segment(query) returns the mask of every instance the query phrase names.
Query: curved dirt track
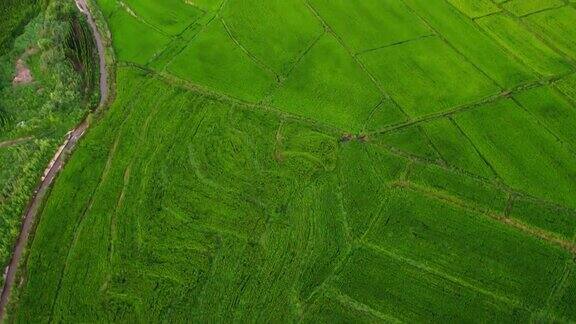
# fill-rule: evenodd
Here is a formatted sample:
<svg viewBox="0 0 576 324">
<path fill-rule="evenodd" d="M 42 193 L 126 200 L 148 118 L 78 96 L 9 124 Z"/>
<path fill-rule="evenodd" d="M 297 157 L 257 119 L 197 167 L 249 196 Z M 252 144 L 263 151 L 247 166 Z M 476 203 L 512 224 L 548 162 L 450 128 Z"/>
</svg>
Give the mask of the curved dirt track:
<svg viewBox="0 0 576 324">
<path fill-rule="evenodd" d="M 33 226 L 40 207 L 50 187 L 64 163 L 64 159 L 74 148 L 89 126 L 88 120 L 84 120 L 75 128 L 70 132 L 62 146 L 58 150 L 45 171 L 41 181 L 36 190 L 24 213 L 22 222 L 21 231 L 13 251 L 12 258 L 5 272 L 5 279 L 0 298 L 0 323 L 3 320 L 10 295 L 16 276 L 22 253 L 26 247 L 30 233 Z M 85 15 L 93 33 L 97 49 L 99 59 L 100 81 L 100 103 L 98 108 L 103 107 L 108 98 L 108 73 L 105 60 L 105 50 L 102 39 L 95 22 L 89 10 L 86 0 L 75 0 L 78 8 L 81 13 Z"/>
</svg>

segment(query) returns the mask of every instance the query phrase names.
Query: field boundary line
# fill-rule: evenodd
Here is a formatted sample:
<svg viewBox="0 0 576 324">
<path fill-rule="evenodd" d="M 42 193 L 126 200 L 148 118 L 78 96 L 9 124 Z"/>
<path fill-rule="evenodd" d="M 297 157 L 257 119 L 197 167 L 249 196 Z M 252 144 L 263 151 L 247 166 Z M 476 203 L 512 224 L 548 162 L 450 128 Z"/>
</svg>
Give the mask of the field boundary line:
<svg viewBox="0 0 576 324">
<path fill-rule="evenodd" d="M 410 121 L 411 117 L 387 92 L 383 87 L 378 79 L 368 70 L 364 64 L 346 44 L 331 26 L 327 23 L 314 6 L 312 6 L 308 0 L 304 0 L 306 5 L 312 13 L 320 22 L 325 28 L 327 32 L 333 36 L 337 41 L 345 50 L 355 63 L 364 73 L 371 81 L 376 88 L 380 91 L 384 98 L 392 101 L 407 118 Z"/>
<path fill-rule="evenodd" d="M 569 258 L 565 263 L 564 270 L 562 276 L 555 287 L 552 288 L 546 302 L 546 309 L 548 309 L 557 303 L 559 298 L 561 298 L 564 293 L 566 288 L 566 284 L 571 274 L 575 273 L 575 268 L 576 264 L 575 264 L 573 259 Z"/>
<path fill-rule="evenodd" d="M 214 91 L 202 86 L 175 76 L 171 74 L 163 72 L 162 73 L 137 64 L 124 62 L 123 67 L 134 68 L 139 69 L 147 73 L 155 75 L 160 80 L 168 84 L 179 87 L 194 93 L 202 95 L 213 100 L 230 104 L 234 104 L 234 108 L 249 110 L 257 110 L 274 114 L 279 117 L 296 122 L 309 127 L 326 135 L 331 136 L 339 136 L 347 131 L 335 126 L 324 123 L 320 121 L 288 113 L 275 107 L 268 105 L 248 102 L 220 92 Z"/>
<path fill-rule="evenodd" d="M 266 64 L 259 59 L 244 46 L 240 42 L 237 38 L 233 33 L 229 25 L 228 25 L 225 20 L 223 16 L 218 17 L 224 28 L 230 40 L 252 61 L 264 71 L 268 73 L 276 78 L 276 82 L 280 82 L 280 78 L 279 74 Z"/>
<path fill-rule="evenodd" d="M 338 168 L 336 176 L 338 182 L 337 189 L 337 194 L 339 202 L 338 201 L 339 208 L 341 211 L 342 220 L 345 231 L 345 239 L 348 244 L 352 244 L 353 240 L 354 240 L 352 230 L 349 223 L 348 218 L 348 213 L 345 207 L 344 203 L 343 182 L 341 178 L 341 172 L 340 168 Z M 340 159 L 337 160 L 340 161 Z"/>
<path fill-rule="evenodd" d="M 84 220 L 86 219 L 87 214 L 92 208 L 96 195 L 100 189 L 102 184 L 107 178 L 120 138 L 120 132 L 116 137 L 114 144 L 110 150 L 104 167 L 101 174 L 100 178 L 91 195 L 81 214 L 78 218 L 72 232 L 72 239 L 68 247 L 62 270 L 60 272 L 58 282 L 49 317 L 49 321 L 53 321 L 54 310 L 60 296 L 61 287 L 72 257 L 73 250 L 77 244 Z"/>
<path fill-rule="evenodd" d="M 181 37 L 190 27 L 194 25 L 204 17 L 209 17 L 205 24 L 198 24 L 199 28 L 198 32 L 186 43 L 171 57 L 164 63 L 162 69 L 161 67 L 161 72 L 164 72 L 169 67 L 176 57 L 180 55 L 183 52 L 192 44 L 193 40 L 212 24 L 215 19 L 220 17 L 220 13 L 226 4 L 228 0 L 222 0 L 217 10 L 213 12 L 211 11 L 205 12 L 203 17 L 200 17 L 194 21 L 191 25 L 180 33 L 173 41 L 176 40 L 181 39 Z M 172 46 L 172 41 L 171 43 L 167 46 Z M 151 63 L 150 61 L 146 64 Z"/>
<path fill-rule="evenodd" d="M 270 88 L 268 92 L 257 104 L 263 105 L 271 100 L 275 93 L 284 86 L 286 80 L 290 77 L 292 73 L 305 57 L 327 32 L 324 29 L 321 33 L 312 40 L 296 58 L 293 63 L 287 71 L 282 75 L 278 75 L 279 79 L 275 86 Z"/>
<path fill-rule="evenodd" d="M 533 15 L 548 11 L 550 11 L 563 8 L 565 7 L 569 7 L 569 3 L 563 2 L 563 4 L 559 6 L 555 6 L 547 8 L 540 9 L 535 11 L 520 15 L 514 17 L 521 19 L 531 16 L 532 15 Z"/>
<path fill-rule="evenodd" d="M 467 111 L 501 100 L 508 99 L 512 96 L 517 93 L 535 88 L 551 85 L 561 79 L 574 73 L 573 71 L 568 71 L 568 72 L 532 81 L 527 83 L 521 84 L 507 91 L 502 91 L 485 97 L 475 101 L 458 105 L 446 110 L 425 115 L 420 116 L 408 121 L 389 125 L 379 130 L 368 133 L 367 135 L 382 134 L 391 132 L 420 123 L 455 115 Z"/>
<path fill-rule="evenodd" d="M 516 189 L 507 185 L 507 184 L 495 181 L 469 172 L 469 171 L 450 165 L 444 165 L 432 160 L 419 157 L 403 151 L 392 146 L 380 143 L 373 143 L 368 142 L 368 144 L 383 148 L 387 150 L 389 154 L 411 161 L 420 165 L 437 167 L 446 172 L 450 172 L 462 177 L 464 177 L 488 186 L 494 187 L 500 190 L 504 193 L 513 194 L 518 198 L 518 197 L 530 200 L 539 204 L 547 208 L 554 208 L 568 211 L 571 213 L 576 215 L 576 210 L 552 201 L 547 200 Z"/>
<path fill-rule="evenodd" d="M 193 228 L 197 230 L 202 232 L 206 232 L 217 235 L 223 237 L 233 238 L 240 241 L 253 244 L 260 245 L 259 241 L 251 237 L 247 234 L 242 233 L 232 230 L 213 225 L 194 222 L 188 224 Z M 179 211 L 177 211 L 172 208 L 166 207 L 161 208 L 166 211 L 173 216 L 179 219 L 179 220 L 183 220 L 181 214 L 180 216 Z"/>
<path fill-rule="evenodd" d="M 359 301 L 344 293 L 336 287 L 331 286 L 324 289 L 327 295 L 324 295 L 328 298 L 334 300 L 342 305 L 370 315 L 371 316 L 379 319 L 386 322 L 397 323 L 402 323 L 401 320 L 391 315 L 383 313 Z"/>
<path fill-rule="evenodd" d="M 308 296 L 304 301 L 304 312 L 310 307 L 313 302 L 317 299 L 317 295 L 320 294 L 323 289 L 330 284 L 330 281 L 339 274 L 349 260 L 351 255 L 357 246 L 349 244 L 346 249 L 343 253 L 339 255 L 340 260 L 333 266 L 331 271 L 327 275 L 321 283 L 312 290 Z"/>
<path fill-rule="evenodd" d="M 477 146 L 468 135 L 462 128 L 454 119 L 452 116 L 448 116 L 449 121 L 455 126 L 460 133 L 465 139 L 472 147 L 474 150 L 482 160 L 491 171 L 494 176 L 502 182 L 504 182 L 503 181 L 500 176 L 496 171 L 494 167 L 479 149 Z"/>
<path fill-rule="evenodd" d="M 0 143 L 0 148 L 5 148 L 18 145 L 29 141 L 34 139 L 36 137 L 32 136 L 28 136 L 24 137 L 8 140 L 1 142 Z"/>
<path fill-rule="evenodd" d="M 559 136 L 556 132 L 549 127 L 545 121 L 541 118 L 529 110 L 514 97 L 512 95 L 511 100 L 529 116 L 533 121 L 550 135 L 555 138 L 558 143 L 563 147 L 567 149 L 575 158 L 576 156 L 576 151 L 571 144 L 566 143 L 563 137 Z"/>
<path fill-rule="evenodd" d="M 112 262 L 114 254 L 114 242 L 116 238 L 116 222 L 118 211 L 123 205 L 125 198 L 126 187 L 127 187 L 130 181 L 130 177 L 132 165 L 131 163 L 124 171 L 123 182 L 123 186 L 119 196 L 116 203 L 115 208 L 111 216 L 110 225 L 110 233 L 109 256 L 109 261 L 111 269 L 112 267 Z"/>
<path fill-rule="evenodd" d="M 428 133 L 422 125 L 418 124 L 420 125 L 415 125 L 415 126 L 422 135 L 423 136 L 425 141 L 430 148 L 437 154 L 437 156 L 443 164 L 448 164 L 447 160 L 446 159 L 434 143 Z"/>
<path fill-rule="evenodd" d="M 370 113 L 363 123 L 362 128 L 360 132 L 362 134 L 366 133 L 366 129 L 373 118 L 373 117 L 375 114 L 381 107 L 384 103 L 386 99 L 382 98 L 379 102 L 379 103 L 374 106 L 371 110 Z"/>
<path fill-rule="evenodd" d="M 386 249 L 376 244 L 368 242 L 364 242 L 363 246 L 379 254 L 382 254 L 389 257 L 418 269 L 426 273 L 441 277 L 458 285 L 467 288 L 505 303 L 510 306 L 522 308 L 527 310 L 523 303 L 517 300 L 504 296 L 503 296 L 488 289 L 482 288 L 470 283 L 463 279 L 426 265 L 420 262 L 393 252 Z"/>
<path fill-rule="evenodd" d="M 498 213 L 488 208 L 485 209 L 477 207 L 447 193 L 436 191 L 428 187 L 416 184 L 410 181 L 393 183 L 397 186 L 408 189 L 426 196 L 448 204 L 460 209 L 467 210 L 492 219 L 504 225 L 506 225 L 535 238 L 555 245 L 565 250 L 573 255 L 576 255 L 576 244 L 563 238 L 556 234 L 539 228 L 536 228 L 517 219 L 508 217 L 502 213 Z"/>
<path fill-rule="evenodd" d="M 509 12 L 505 7 L 504 9 L 503 3 L 497 3 L 493 1 L 496 6 L 501 9 L 504 14 L 506 14 L 513 19 L 517 21 L 523 26 L 534 36 L 553 51 L 557 54 L 561 56 L 567 63 L 571 65 L 573 69 L 576 68 L 576 61 L 571 57 L 561 50 L 554 44 L 548 40 L 540 34 L 541 30 L 537 27 L 532 24 L 525 21 L 525 17 L 521 18 L 517 17 Z"/>
<path fill-rule="evenodd" d="M 557 94 L 572 104 L 572 106 L 576 107 L 576 97 L 574 98 L 571 97 L 560 89 L 558 88 L 557 84 L 562 80 L 565 78 L 571 77 L 572 75 L 576 76 L 576 73 L 572 73 L 574 74 L 569 74 L 567 75 L 562 79 L 557 80 L 551 84 L 550 85 L 551 89 Z"/>
<path fill-rule="evenodd" d="M 392 43 L 376 47 L 363 50 L 355 52 L 354 55 L 356 56 L 360 56 L 371 52 L 376 51 L 387 48 L 405 44 L 419 41 L 423 39 L 434 37 L 438 36 L 434 33 L 430 33 L 432 34 L 423 35 L 413 38 L 406 40 L 399 41 Z"/>
<path fill-rule="evenodd" d="M 467 56 L 460 50 L 454 45 L 441 33 L 434 27 L 432 25 L 429 20 L 424 17 L 419 13 L 411 6 L 404 0 L 400 0 L 408 9 L 411 13 L 417 17 L 432 31 L 443 41 L 443 43 L 449 47 L 456 53 L 466 62 L 472 66 L 486 78 L 492 82 L 500 91 L 504 91 L 504 87 L 497 82 L 489 75 L 475 63 Z M 460 13 L 458 10 L 457 12 L 459 15 Z M 448 5 L 452 6 L 451 4 Z"/>
<path fill-rule="evenodd" d="M 171 35 L 159 28 L 150 23 L 142 17 L 135 12 L 130 6 L 123 1 L 121 0 L 120 0 L 115 1 L 119 4 L 120 8 L 121 8 L 130 16 L 134 18 L 141 23 L 151 28 L 162 35 L 168 38 L 174 38 Z"/>
<path fill-rule="evenodd" d="M 200 30 L 201 26 L 196 23 L 201 18 L 197 18 L 194 22 L 190 23 L 187 27 L 183 29 L 181 33 L 172 38 L 168 44 L 164 46 L 164 48 L 155 52 L 153 56 L 145 63 L 146 66 L 150 66 L 156 62 L 162 63 L 161 58 L 165 53 L 169 53 L 171 49 L 179 47 L 183 47 L 173 56 L 175 56 L 179 54 L 183 48 L 187 47 L 188 43 L 182 44 L 182 41 L 187 41 L 183 37 L 184 34 L 190 31 L 193 31 L 195 26 Z M 195 34 L 190 41 L 195 38 L 196 34 Z M 160 66 L 159 69 L 163 69 L 163 66 Z M 172 59 L 172 57 L 168 57 L 168 59 Z"/>
<path fill-rule="evenodd" d="M 538 76 L 542 77 L 542 74 L 535 70 L 532 65 L 525 62 L 520 58 L 520 56 L 513 51 L 500 44 L 498 40 L 494 38 L 486 32 L 485 28 L 478 24 L 478 21 L 475 19 L 469 19 L 479 32 L 488 38 L 501 50 L 506 53 L 508 57 L 516 62 L 522 66 L 530 70 L 534 77 L 538 78 Z M 450 6 L 455 10 L 468 18 L 470 18 L 464 14 L 449 1 L 445 0 L 445 3 Z M 498 13 L 505 14 L 508 12 L 496 4 L 496 5 L 501 11 Z"/>
</svg>

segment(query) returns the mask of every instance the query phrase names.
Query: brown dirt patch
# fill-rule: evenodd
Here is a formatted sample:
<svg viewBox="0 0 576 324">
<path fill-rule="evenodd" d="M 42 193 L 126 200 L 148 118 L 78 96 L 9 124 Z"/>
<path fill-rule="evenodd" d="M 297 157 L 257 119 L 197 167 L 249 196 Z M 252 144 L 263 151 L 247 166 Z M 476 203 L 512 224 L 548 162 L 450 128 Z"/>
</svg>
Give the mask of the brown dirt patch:
<svg viewBox="0 0 576 324">
<path fill-rule="evenodd" d="M 23 59 L 19 59 L 16 63 L 16 75 L 13 80 L 13 85 L 17 85 L 28 84 L 34 81 L 33 77 L 30 70 L 27 66 Z"/>
</svg>

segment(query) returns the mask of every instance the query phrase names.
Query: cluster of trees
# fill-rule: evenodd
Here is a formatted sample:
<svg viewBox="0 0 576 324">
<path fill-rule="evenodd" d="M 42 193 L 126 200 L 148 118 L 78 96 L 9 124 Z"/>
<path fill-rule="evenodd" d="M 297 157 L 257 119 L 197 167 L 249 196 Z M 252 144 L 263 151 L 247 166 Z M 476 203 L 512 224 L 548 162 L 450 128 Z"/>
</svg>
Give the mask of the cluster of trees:
<svg viewBox="0 0 576 324">
<path fill-rule="evenodd" d="M 4 75 L 0 75 L 0 130 L 7 128 L 11 122 L 19 120 L 23 110 L 34 109 L 38 110 L 40 114 L 32 113 L 25 116 L 35 116 L 42 119 L 48 119 L 53 118 L 55 113 L 72 110 L 87 103 L 97 102 L 97 94 L 94 90 L 97 78 L 97 61 L 95 45 L 88 25 L 80 16 L 72 0 L 45 2 L 43 13 L 31 21 L 24 29 L 23 33 L 13 42 L 11 50 L 0 56 L 0 70 L 4 70 Z M 42 81 L 41 94 L 22 91 L 14 92 L 10 83 L 14 67 L 14 61 L 32 48 L 36 56 L 35 63 L 32 70 L 36 77 L 41 76 Z M 23 95 L 31 98 L 22 98 Z M 39 124 L 35 122 L 26 124 Z"/>
<path fill-rule="evenodd" d="M 14 38 L 21 33 L 26 24 L 39 12 L 46 0 L 2 0 L 0 3 L 0 24 L 0 55 L 4 53 L 8 50 Z"/>
</svg>

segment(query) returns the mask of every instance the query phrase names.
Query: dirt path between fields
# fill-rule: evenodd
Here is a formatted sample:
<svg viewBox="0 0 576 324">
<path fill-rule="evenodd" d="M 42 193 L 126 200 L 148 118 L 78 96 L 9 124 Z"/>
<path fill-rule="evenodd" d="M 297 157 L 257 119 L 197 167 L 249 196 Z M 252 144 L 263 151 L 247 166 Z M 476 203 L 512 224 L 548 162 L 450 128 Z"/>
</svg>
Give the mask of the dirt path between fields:
<svg viewBox="0 0 576 324">
<path fill-rule="evenodd" d="M 31 136 L 27 136 L 29 137 L 16 138 L 16 139 L 9 140 L 2 142 L 0 142 L 0 148 L 14 146 L 31 140 L 35 137 Z"/>
<path fill-rule="evenodd" d="M 12 258 L 4 273 L 4 284 L 0 298 L 0 322 L 4 321 L 3 320 L 14 282 L 22 254 L 26 247 L 31 230 L 34 226 L 36 217 L 44 199 L 50 187 L 64 163 L 65 158 L 74 148 L 89 126 L 86 119 L 75 128 L 69 132 L 65 141 L 58 150 L 45 171 L 39 184 L 35 192 L 24 213 L 21 227 L 21 231 L 13 251 Z M 89 10 L 86 0 L 75 0 L 79 11 L 85 15 L 93 33 L 97 49 L 99 59 L 100 81 L 100 96 L 101 94 L 99 109 L 104 106 L 108 98 L 109 87 L 108 82 L 108 72 L 105 60 L 105 50 L 102 39 L 92 15 Z"/>
</svg>

